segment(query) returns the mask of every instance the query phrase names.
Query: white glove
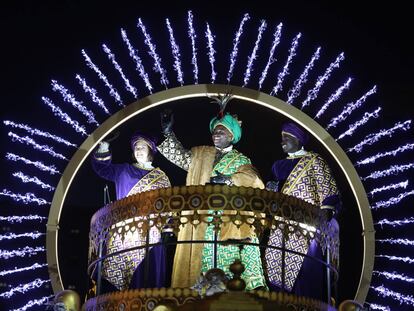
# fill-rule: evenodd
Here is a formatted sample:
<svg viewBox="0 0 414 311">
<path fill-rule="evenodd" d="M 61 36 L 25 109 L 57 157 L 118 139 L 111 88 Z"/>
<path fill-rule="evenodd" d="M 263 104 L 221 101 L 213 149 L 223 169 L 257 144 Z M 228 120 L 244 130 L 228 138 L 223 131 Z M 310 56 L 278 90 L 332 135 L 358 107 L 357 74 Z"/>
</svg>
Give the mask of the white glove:
<svg viewBox="0 0 414 311">
<path fill-rule="evenodd" d="M 99 145 L 98 148 L 97 153 L 104 153 L 109 152 L 109 145 L 110 145 L 109 143 L 105 141 L 101 141 L 100 143 L 99 141 Z"/>
</svg>

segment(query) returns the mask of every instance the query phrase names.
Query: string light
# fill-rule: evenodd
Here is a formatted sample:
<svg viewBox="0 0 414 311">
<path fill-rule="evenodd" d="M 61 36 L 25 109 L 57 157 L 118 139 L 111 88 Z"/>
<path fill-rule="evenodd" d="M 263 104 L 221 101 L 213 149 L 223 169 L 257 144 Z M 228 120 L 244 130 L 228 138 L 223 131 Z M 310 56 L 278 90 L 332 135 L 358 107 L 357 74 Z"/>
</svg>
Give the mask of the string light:
<svg viewBox="0 0 414 311">
<path fill-rule="evenodd" d="M 403 303 L 414 306 L 414 300 L 413 296 L 409 295 L 404 295 L 398 292 L 393 291 L 381 285 L 382 286 L 375 287 L 371 286 L 372 290 L 373 289 L 383 297 L 390 297 L 399 302 L 400 304 Z"/>
<path fill-rule="evenodd" d="M 248 58 L 246 69 L 244 76 L 244 82 L 243 87 L 244 87 L 248 84 L 251 74 L 253 66 L 254 61 L 257 57 L 257 51 L 258 51 L 261 39 L 262 39 L 263 33 L 267 27 L 267 24 L 265 20 L 262 20 L 260 26 L 258 30 L 258 35 L 253 49 L 251 54 Z"/>
<path fill-rule="evenodd" d="M 414 148 L 414 143 L 410 143 L 402 146 L 399 146 L 398 148 L 391 151 L 381 152 L 378 153 L 373 156 L 365 158 L 366 159 L 362 160 L 356 162 L 356 166 L 365 165 L 371 163 L 373 163 L 378 159 L 389 156 L 395 156 L 399 153 L 409 150 L 413 150 Z"/>
<path fill-rule="evenodd" d="M 283 25 L 281 22 L 276 28 L 274 33 L 273 36 L 273 40 L 270 52 L 269 51 L 269 56 L 265 67 L 261 74 L 261 76 L 259 80 L 259 91 L 262 87 L 262 85 L 266 77 L 271 64 L 272 64 L 277 61 L 274 57 L 274 53 L 277 46 L 279 45 L 280 41 L 281 33 Z"/>
<path fill-rule="evenodd" d="M 23 157 L 17 155 L 12 153 L 7 153 L 6 155 L 6 159 L 8 160 L 15 161 L 13 162 L 21 161 L 28 165 L 32 165 L 41 170 L 49 172 L 52 175 L 56 174 L 60 174 L 60 173 L 56 168 L 54 165 L 46 165 L 39 161 L 32 161 Z"/>
<path fill-rule="evenodd" d="M 375 205 L 371 206 L 371 209 L 387 208 L 389 206 L 398 204 L 402 199 L 414 194 L 414 190 L 411 191 L 402 193 L 401 193 L 396 197 L 391 197 L 391 198 L 387 200 L 381 201 L 376 202 Z"/>
<path fill-rule="evenodd" d="M 27 136 L 23 137 L 20 136 L 12 132 L 9 132 L 7 136 L 11 137 L 13 142 L 17 142 L 31 146 L 34 149 L 47 153 L 53 157 L 65 160 L 68 160 L 65 156 L 61 154 L 54 151 L 53 149 L 54 148 L 47 145 L 41 145 L 37 143 L 31 138 Z"/>
<path fill-rule="evenodd" d="M 348 103 L 339 115 L 331 119 L 330 123 L 327 125 L 326 129 L 331 129 L 329 128 L 335 127 L 340 123 L 344 121 L 353 111 L 361 106 L 366 101 L 368 97 L 376 93 L 377 89 L 375 85 L 372 89 L 367 92 L 360 98 L 355 102 Z"/>
<path fill-rule="evenodd" d="M 26 256 L 30 257 L 36 255 L 40 252 L 44 252 L 47 250 L 43 247 L 33 247 L 25 246 L 22 250 L 21 248 L 14 250 L 1 250 L 0 248 L 0 258 L 3 259 L 9 259 L 15 257 L 26 257 Z"/>
<path fill-rule="evenodd" d="M 380 258 L 385 258 L 391 261 L 401 261 L 405 263 L 413 264 L 414 263 L 414 259 L 409 257 L 401 257 L 395 256 L 383 255 L 379 254 L 379 255 L 374 256 Z"/>
<path fill-rule="evenodd" d="M 24 204 L 35 203 L 38 205 L 47 205 L 52 203 L 45 200 L 46 199 L 36 197 L 36 195 L 32 193 L 21 194 L 19 193 L 16 194 L 6 189 L 3 189 L 0 193 L 0 195 L 9 197 L 15 201 L 18 202 L 23 202 Z"/>
<path fill-rule="evenodd" d="M 38 278 L 33 281 L 29 283 L 19 285 L 6 292 L 0 294 L 0 297 L 5 298 L 9 298 L 15 294 L 15 292 L 17 292 L 24 293 L 33 289 L 41 287 L 43 284 L 48 283 L 51 281 L 49 280 L 43 280 L 39 278 Z"/>
<path fill-rule="evenodd" d="M 321 117 L 330 105 L 332 103 L 338 100 L 345 90 L 349 89 L 350 83 L 351 83 L 353 79 L 352 78 L 348 78 L 346 82 L 342 85 L 332 94 L 329 97 L 318 112 L 317 113 L 315 117 L 315 119 L 317 119 Z"/>
<path fill-rule="evenodd" d="M 117 90 L 109 83 L 108 79 L 101 71 L 92 61 L 90 57 L 88 55 L 85 50 L 82 49 L 81 52 L 85 60 L 87 66 L 93 70 L 98 76 L 100 80 L 104 82 L 105 86 L 109 89 L 109 93 L 115 100 L 118 104 L 119 106 L 123 107 L 125 106 L 122 102 L 121 98 Z"/>
<path fill-rule="evenodd" d="M 137 90 L 134 86 L 132 86 L 130 82 L 126 76 L 125 75 L 121 67 L 117 61 L 116 60 L 115 56 L 111 51 L 106 44 L 102 44 L 102 47 L 105 53 L 107 54 L 108 58 L 119 73 L 123 81 L 124 81 L 126 90 L 130 92 L 134 97 L 135 99 L 138 97 Z"/>
<path fill-rule="evenodd" d="M 67 146 L 76 147 L 77 147 L 77 145 L 72 143 L 65 139 L 56 135 L 40 130 L 36 128 L 33 128 L 28 125 L 19 123 L 16 123 L 12 121 L 6 120 L 4 120 L 3 123 L 8 126 L 10 126 L 16 128 L 22 129 L 28 132 L 32 135 L 35 135 L 44 137 L 49 138 L 55 141 L 56 142 L 61 143 Z"/>
<path fill-rule="evenodd" d="M 29 221 L 36 220 L 42 221 L 47 220 L 47 217 L 45 217 L 37 215 L 26 215 L 24 216 L 0 216 L 0 221 L 5 221 L 9 223 L 13 223 L 18 222 L 16 223 L 21 223 L 25 221 Z"/>
<path fill-rule="evenodd" d="M 7 274 L 12 274 L 24 271 L 33 270 L 48 266 L 48 264 L 40 264 L 36 263 L 32 265 L 32 266 L 20 268 L 16 268 L 12 270 L 6 270 L 0 271 L 0 276 L 9 275 Z"/>
<path fill-rule="evenodd" d="M 380 243 L 383 243 L 396 244 L 410 246 L 414 246 L 414 242 L 413 240 L 403 239 L 377 239 L 376 241 Z"/>
<path fill-rule="evenodd" d="M 208 56 L 211 68 L 211 83 L 214 83 L 216 78 L 217 72 L 216 72 L 214 67 L 215 59 L 215 54 L 216 52 L 213 46 L 214 44 L 214 40 L 215 36 L 212 33 L 210 29 L 210 27 L 208 23 L 206 23 L 206 30 L 205 35 L 207 40 Z"/>
<path fill-rule="evenodd" d="M 293 59 L 296 54 L 296 50 L 298 45 L 299 39 L 300 39 L 302 34 L 300 33 L 296 35 L 296 36 L 292 41 L 291 46 L 289 50 L 289 54 L 286 62 L 284 66 L 282 71 L 278 74 L 278 79 L 277 83 L 273 88 L 270 94 L 270 95 L 275 96 L 278 92 L 282 90 L 282 84 L 284 80 L 284 79 L 289 73 L 289 67 Z"/>
<path fill-rule="evenodd" d="M 31 300 L 27 302 L 24 306 L 17 309 L 13 309 L 9 311 L 25 311 L 28 309 L 33 307 L 34 306 L 38 305 L 40 306 L 48 303 L 50 299 L 54 297 L 52 294 L 51 296 L 41 297 L 43 298 Z"/>
<path fill-rule="evenodd" d="M 55 187 L 52 186 L 41 181 L 38 177 L 34 176 L 33 177 L 25 175 L 25 174 L 20 171 L 12 174 L 12 176 L 16 177 L 23 181 L 25 183 L 33 183 L 39 186 L 44 189 L 51 191 L 55 190 Z"/>
<path fill-rule="evenodd" d="M 85 93 L 89 94 L 89 95 L 94 103 L 96 103 L 106 114 L 110 115 L 110 113 L 103 100 L 97 95 L 97 91 L 93 88 L 89 86 L 84 78 L 83 78 L 78 74 L 76 74 L 75 78 L 77 79 L 79 83 L 82 87 Z"/>
<path fill-rule="evenodd" d="M 370 309 L 373 310 L 390 311 L 392 310 L 387 306 L 384 306 L 372 303 L 366 303 L 368 304 Z"/>
<path fill-rule="evenodd" d="M 408 163 L 410 164 L 398 165 L 393 165 L 389 168 L 381 171 L 375 171 L 373 172 L 369 175 L 360 179 L 364 180 L 371 179 L 376 179 L 392 175 L 396 175 L 397 174 L 405 171 L 409 169 L 414 168 L 414 164 L 412 163 Z"/>
<path fill-rule="evenodd" d="M 166 76 L 166 72 L 164 68 L 162 67 L 161 63 L 161 59 L 158 55 L 156 51 L 156 47 L 152 42 L 151 36 L 147 33 L 146 28 L 141 19 L 139 17 L 137 26 L 140 28 L 145 38 L 144 43 L 145 41 L 145 43 L 149 49 L 148 54 L 153 58 L 154 62 L 154 67 L 155 72 L 159 73 L 161 77 L 160 78 L 161 83 L 166 89 L 167 87 L 169 82 Z"/>
<path fill-rule="evenodd" d="M 387 219 L 382 219 L 376 223 L 374 224 L 383 226 L 384 225 L 389 225 L 393 227 L 400 226 L 401 226 L 414 223 L 414 217 L 410 217 L 412 218 L 405 218 L 400 220 L 396 220 L 390 221 Z"/>
<path fill-rule="evenodd" d="M 297 80 L 295 80 L 293 88 L 288 92 L 288 96 L 287 103 L 292 104 L 294 99 L 298 97 L 302 88 L 302 87 L 307 81 L 309 73 L 313 68 L 314 67 L 314 63 L 319 59 L 321 47 L 318 47 L 314 54 L 312 55 L 311 59 Z"/>
<path fill-rule="evenodd" d="M 230 83 L 231 79 L 232 78 L 235 65 L 237 59 L 238 51 L 238 46 L 240 42 L 240 38 L 243 33 L 244 24 L 251 18 L 247 12 L 246 15 L 245 13 L 241 22 L 233 40 L 233 47 L 232 51 L 230 55 L 230 65 L 229 70 L 227 76 L 227 82 Z"/>
<path fill-rule="evenodd" d="M 40 237 L 41 236 L 45 235 L 45 233 L 41 233 L 37 231 L 33 231 L 35 232 L 30 232 L 17 234 L 13 233 L 9 233 L 5 235 L 0 235 L 0 241 L 5 240 L 11 240 L 20 238 L 27 237 L 34 239 L 36 239 Z"/>
<path fill-rule="evenodd" d="M 309 91 L 308 92 L 307 97 L 302 103 L 301 109 L 309 105 L 310 101 L 315 100 L 317 97 L 321 87 L 322 87 L 329 78 L 335 68 L 339 68 L 340 64 L 340 62 L 344 60 L 345 59 L 344 54 L 342 51 L 337 57 L 335 61 L 329 65 L 322 76 L 319 76 L 315 85 L 314 88 Z"/>
<path fill-rule="evenodd" d="M 386 191 L 393 189 L 393 190 L 395 189 L 402 188 L 406 189 L 406 188 L 408 185 L 408 180 L 406 180 L 406 181 L 398 183 L 393 184 L 385 185 L 381 187 L 375 188 L 371 191 L 368 193 L 372 196 L 374 196 L 375 193 Z"/>
<path fill-rule="evenodd" d="M 169 19 L 167 17 L 166 22 L 169 33 L 169 36 L 172 53 L 174 60 L 174 70 L 176 71 L 177 75 L 177 79 L 181 86 L 184 84 L 183 75 L 183 73 L 181 67 L 181 56 L 179 47 L 175 39 L 173 29 L 171 26 Z M 209 29 L 208 23 L 207 25 L 208 29 Z"/>
<path fill-rule="evenodd" d="M 402 123 L 400 122 L 395 123 L 395 124 L 392 128 L 386 129 L 382 129 L 378 132 L 369 134 L 365 139 L 353 147 L 348 149 L 348 152 L 356 151 L 357 153 L 361 152 L 363 148 L 367 145 L 371 145 L 378 141 L 386 136 L 392 137 L 393 134 L 398 130 L 407 131 L 411 126 L 411 120 L 407 120 Z"/>
<path fill-rule="evenodd" d="M 371 112 L 365 112 L 362 118 L 349 126 L 348 130 L 341 134 L 339 136 L 336 140 L 338 141 L 346 136 L 352 136 L 356 130 L 360 127 L 364 125 L 372 118 L 378 118 L 379 116 L 379 112 L 380 112 L 382 108 L 380 107 L 378 107 L 375 111 Z"/>
<path fill-rule="evenodd" d="M 193 16 L 192 11 L 188 11 L 188 20 L 187 18 L 188 24 L 188 34 L 191 41 L 192 51 L 192 60 L 191 62 L 193 66 L 194 82 L 196 84 L 198 84 L 198 72 L 197 55 L 197 51 L 195 42 L 196 36 L 197 38 L 193 25 Z"/>
<path fill-rule="evenodd" d="M 394 272 L 378 271 L 374 270 L 373 273 L 378 275 L 383 276 L 387 279 L 396 280 L 398 280 L 410 283 L 414 283 L 414 278 L 408 277 L 402 274 L 397 274 L 399 273 Z"/>
<path fill-rule="evenodd" d="M 51 80 L 52 90 L 60 93 L 65 101 L 69 103 L 80 112 L 88 119 L 88 123 L 92 123 L 98 126 L 100 124 L 96 121 L 94 113 L 86 108 L 83 104 L 83 102 L 76 100 L 75 95 L 70 93 L 68 89 L 67 89 L 63 86 L 64 85 L 58 84 L 56 80 Z"/>
<path fill-rule="evenodd" d="M 72 120 L 69 115 L 63 112 L 60 108 L 53 104 L 53 103 L 50 99 L 46 97 L 42 97 L 43 102 L 51 108 L 54 115 L 58 117 L 64 122 L 70 125 L 74 128 L 76 132 L 80 133 L 85 136 L 89 136 L 85 129 L 83 125 L 82 126 L 76 121 Z"/>
</svg>

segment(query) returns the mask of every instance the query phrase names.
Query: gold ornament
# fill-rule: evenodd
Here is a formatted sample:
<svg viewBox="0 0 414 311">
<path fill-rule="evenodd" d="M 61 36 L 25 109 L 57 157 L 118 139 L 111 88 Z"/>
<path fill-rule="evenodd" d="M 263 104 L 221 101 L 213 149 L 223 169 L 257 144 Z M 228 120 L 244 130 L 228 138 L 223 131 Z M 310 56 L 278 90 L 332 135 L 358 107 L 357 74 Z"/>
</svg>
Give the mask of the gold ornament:
<svg viewBox="0 0 414 311">
<path fill-rule="evenodd" d="M 357 302 L 352 300 L 344 300 L 339 306 L 338 311 L 361 311 L 363 308 L 363 306 Z"/>
<path fill-rule="evenodd" d="M 80 298 L 78 294 L 78 293 L 72 290 L 63 290 L 55 295 L 54 302 L 55 305 L 59 304 L 63 304 L 65 308 L 66 311 L 79 311 L 80 309 Z"/>
</svg>

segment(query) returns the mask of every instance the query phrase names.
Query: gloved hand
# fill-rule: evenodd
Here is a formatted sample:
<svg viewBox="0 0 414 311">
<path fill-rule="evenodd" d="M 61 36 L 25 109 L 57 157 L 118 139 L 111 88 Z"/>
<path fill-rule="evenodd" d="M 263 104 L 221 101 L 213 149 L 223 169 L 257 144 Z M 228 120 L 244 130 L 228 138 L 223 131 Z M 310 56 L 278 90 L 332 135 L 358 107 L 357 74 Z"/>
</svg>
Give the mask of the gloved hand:
<svg viewBox="0 0 414 311">
<path fill-rule="evenodd" d="M 104 153 L 109 152 L 109 146 L 110 146 L 109 142 L 104 141 L 100 141 L 98 146 L 97 153 Z"/>
<path fill-rule="evenodd" d="M 172 133 L 172 129 L 174 122 L 174 116 L 171 110 L 167 109 L 165 109 L 165 110 L 161 112 L 161 128 L 162 132 L 164 135 L 168 135 Z"/>
<path fill-rule="evenodd" d="M 222 184 L 229 185 L 229 186 L 233 185 L 233 182 L 230 176 L 227 176 L 222 174 L 218 174 L 215 176 L 210 178 L 210 183 L 215 184 Z"/>
<path fill-rule="evenodd" d="M 278 183 L 280 182 L 276 181 L 272 181 L 274 180 L 267 182 L 266 185 L 265 189 L 270 191 L 277 192 L 278 192 Z"/>
</svg>

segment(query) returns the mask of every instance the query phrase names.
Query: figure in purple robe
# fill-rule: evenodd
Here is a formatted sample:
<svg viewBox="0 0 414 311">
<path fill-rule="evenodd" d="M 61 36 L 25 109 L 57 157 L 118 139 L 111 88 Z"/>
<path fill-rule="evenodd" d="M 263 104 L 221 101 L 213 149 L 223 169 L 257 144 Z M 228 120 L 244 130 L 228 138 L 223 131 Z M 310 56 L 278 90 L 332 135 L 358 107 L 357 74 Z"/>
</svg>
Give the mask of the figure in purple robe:
<svg viewBox="0 0 414 311">
<path fill-rule="evenodd" d="M 117 200 L 138 193 L 171 186 L 169 179 L 161 169 L 152 167 L 152 161 L 157 150 L 155 140 L 151 137 L 142 133 L 136 133 L 131 140 L 131 146 L 136 162 L 132 164 L 127 163 L 117 164 L 112 163 L 112 157 L 109 147 L 109 143 L 104 141 L 100 142 L 99 146 L 92 159 L 92 165 L 95 172 L 101 177 L 115 183 Z M 161 245 L 150 248 L 149 254 L 145 254 L 145 248 L 129 251 L 107 258 L 103 263 L 102 274 L 105 284 L 103 291 L 124 290 L 130 288 L 142 288 L 165 287 L 167 282 L 166 269 L 166 248 Z M 107 244 L 106 255 L 130 248 L 145 245 L 146 237 L 139 229 L 122 236 L 115 232 Z M 149 234 L 149 244 L 161 242 L 161 232 L 155 227 L 151 227 Z M 148 275 L 145 281 L 144 273 L 146 260 L 150 261 Z"/>
<path fill-rule="evenodd" d="M 338 228 L 336 220 L 332 218 L 339 204 L 339 195 L 336 183 L 325 160 L 319 154 L 303 149 L 308 140 L 307 133 L 295 123 L 290 122 L 282 125 L 282 150 L 288 154 L 287 158 L 273 162 L 272 173 L 275 180 L 267 183 L 267 189 L 296 197 L 315 205 L 326 211 L 328 219 L 333 227 Z M 303 296 L 309 296 L 315 298 L 322 298 L 323 280 L 323 266 L 309 258 L 293 253 L 285 252 L 285 276 L 282 282 L 282 253 L 279 249 L 266 248 L 265 255 L 265 265 L 270 288 L 274 290 L 282 289 Z M 292 233 L 288 239 L 284 239 L 281 229 L 277 228 L 270 232 L 268 245 L 282 247 L 284 242 L 285 249 L 312 256 L 322 258 L 321 248 L 313 239 L 309 245 L 305 238 Z"/>
</svg>

